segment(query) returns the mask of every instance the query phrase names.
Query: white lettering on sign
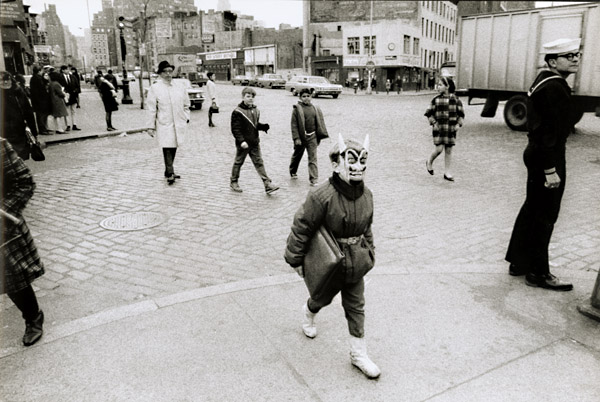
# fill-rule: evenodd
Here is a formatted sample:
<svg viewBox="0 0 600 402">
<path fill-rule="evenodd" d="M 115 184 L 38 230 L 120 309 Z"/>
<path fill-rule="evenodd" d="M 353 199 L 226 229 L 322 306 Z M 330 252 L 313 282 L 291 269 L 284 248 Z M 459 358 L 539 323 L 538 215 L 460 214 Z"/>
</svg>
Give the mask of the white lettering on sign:
<svg viewBox="0 0 600 402">
<path fill-rule="evenodd" d="M 236 58 L 236 52 L 222 52 L 224 53 L 211 54 L 207 54 L 206 56 L 206 60 L 220 60 L 225 59 Z"/>
</svg>

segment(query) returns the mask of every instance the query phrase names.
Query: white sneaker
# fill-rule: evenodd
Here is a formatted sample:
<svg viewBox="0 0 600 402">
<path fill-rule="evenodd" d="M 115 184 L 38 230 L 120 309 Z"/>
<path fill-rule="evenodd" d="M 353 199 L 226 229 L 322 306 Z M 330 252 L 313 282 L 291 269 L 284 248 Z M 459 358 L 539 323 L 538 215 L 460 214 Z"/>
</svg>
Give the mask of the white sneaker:
<svg viewBox="0 0 600 402">
<path fill-rule="evenodd" d="M 351 363 L 363 372 L 367 377 L 372 379 L 380 377 L 381 372 L 378 366 L 368 357 L 367 353 L 366 342 L 364 338 L 359 338 L 351 336 L 350 342 L 351 348 L 350 354 L 351 358 Z"/>
<path fill-rule="evenodd" d="M 302 329 L 304 334 L 309 338 L 315 338 L 317 334 L 317 330 L 315 325 L 314 320 L 316 313 L 312 313 L 308 308 L 307 303 L 305 303 L 302 308 L 303 312 L 303 316 Z"/>
</svg>

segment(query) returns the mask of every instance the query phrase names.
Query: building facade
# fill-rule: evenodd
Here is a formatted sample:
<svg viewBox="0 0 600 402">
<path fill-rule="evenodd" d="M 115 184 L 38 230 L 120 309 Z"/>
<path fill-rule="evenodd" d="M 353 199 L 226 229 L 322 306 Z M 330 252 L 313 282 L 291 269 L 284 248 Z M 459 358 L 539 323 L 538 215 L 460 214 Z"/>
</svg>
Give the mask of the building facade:
<svg viewBox="0 0 600 402">
<path fill-rule="evenodd" d="M 457 10 L 456 5 L 450 1 L 320 1 L 312 0 L 305 3 L 304 63 L 309 72 L 325 76 L 334 82 L 350 85 L 353 81 L 366 82 L 370 65 L 374 68 L 373 73 L 379 89 L 383 89 L 386 80 L 390 79 L 396 88 L 410 89 L 426 83 L 431 78 L 435 78 L 437 71 L 443 62 L 453 60 L 455 52 L 454 36 L 456 32 Z"/>
</svg>

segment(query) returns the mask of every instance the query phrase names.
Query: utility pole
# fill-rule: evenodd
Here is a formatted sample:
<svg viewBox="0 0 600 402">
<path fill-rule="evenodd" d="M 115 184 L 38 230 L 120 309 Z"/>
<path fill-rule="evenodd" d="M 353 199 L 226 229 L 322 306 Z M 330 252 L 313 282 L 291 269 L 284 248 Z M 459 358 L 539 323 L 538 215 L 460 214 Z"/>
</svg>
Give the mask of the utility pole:
<svg viewBox="0 0 600 402">
<path fill-rule="evenodd" d="M 368 53 L 369 51 L 367 65 L 368 76 L 368 80 L 366 92 L 367 94 L 371 94 L 372 92 L 371 88 L 372 74 L 373 63 L 372 58 L 372 47 L 373 37 L 372 33 L 373 15 L 373 0 L 371 0 L 370 5 L 370 29 L 369 42 Z"/>
</svg>

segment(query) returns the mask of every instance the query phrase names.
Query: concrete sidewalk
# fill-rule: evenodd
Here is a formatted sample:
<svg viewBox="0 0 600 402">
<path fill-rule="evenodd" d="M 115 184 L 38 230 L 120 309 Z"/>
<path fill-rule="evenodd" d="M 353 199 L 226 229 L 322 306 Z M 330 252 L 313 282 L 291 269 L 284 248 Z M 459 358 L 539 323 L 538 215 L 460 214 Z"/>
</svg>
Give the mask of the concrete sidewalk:
<svg viewBox="0 0 600 402">
<path fill-rule="evenodd" d="M 42 340 L 30 349 L 15 345 L 1 350 L 0 400 L 13 401 L 382 401 L 600 401 L 600 325 L 576 312 L 576 305 L 585 299 L 596 276 L 595 272 L 575 272 L 573 292 L 559 293 L 525 286 L 522 278 L 513 278 L 490 267 L 438 266 L 434 272 L 413 273 L 399 266 L 376 267 L 366 278 L 367 319 L 366 329 L 370 355 L 383 371 L 379 380 L 368 380 L 349 363 L 347 327 L 338 297 L 317 316 L 318 337 L 311 341 L 300 332 L 301 307 L 307 295 L 304 284 L 294 273 L 195 289 L 119 307 L 54 327 L 48 322 Z"/>
</svg>

